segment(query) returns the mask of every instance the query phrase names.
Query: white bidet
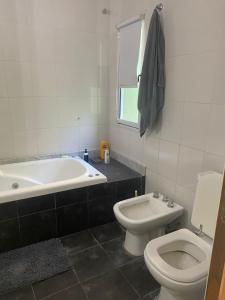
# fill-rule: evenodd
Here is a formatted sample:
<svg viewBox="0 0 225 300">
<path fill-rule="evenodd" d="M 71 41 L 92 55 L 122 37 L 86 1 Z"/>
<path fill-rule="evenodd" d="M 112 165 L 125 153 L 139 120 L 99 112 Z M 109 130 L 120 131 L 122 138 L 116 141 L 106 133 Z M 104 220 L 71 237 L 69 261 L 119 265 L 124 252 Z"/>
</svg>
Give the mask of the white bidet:
<svg viewBox="0 0 225 300">
<path fill-rule="evenodd" d="M 164 230 L 165 226 L 174 220 L 182 214 L 184 209 L 179 205 L 175 203 L 170 206 L 167 202 L 163 201 L 163 196 L 155 197 L 155 194 L 152 193 L 129 199 L 119 202 L 114 205 L 114 212 L 116 217 L 118 221 L 122 226 L 126 228 L 126 236 L 124 246 L 125 250 L 131 254 L 137 256 L 143 255 L 145 248 L 147 244 L 151 239 L 164 234 Z"/>
</svg>

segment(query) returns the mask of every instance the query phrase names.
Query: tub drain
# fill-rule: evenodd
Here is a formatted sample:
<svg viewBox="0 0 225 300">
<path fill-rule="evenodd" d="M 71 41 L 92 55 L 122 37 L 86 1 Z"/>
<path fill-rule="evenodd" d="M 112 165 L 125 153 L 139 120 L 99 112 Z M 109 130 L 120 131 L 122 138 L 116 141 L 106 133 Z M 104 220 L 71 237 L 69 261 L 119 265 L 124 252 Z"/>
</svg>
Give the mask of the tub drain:
<svg viewBox="0 0 225 300">
<path fill-rule="evenodd" d="M 18 189 L 19 188 L 19 184 L 17 183 L 13 183 L 12 185 L 12 189 Z"/>
</svg>

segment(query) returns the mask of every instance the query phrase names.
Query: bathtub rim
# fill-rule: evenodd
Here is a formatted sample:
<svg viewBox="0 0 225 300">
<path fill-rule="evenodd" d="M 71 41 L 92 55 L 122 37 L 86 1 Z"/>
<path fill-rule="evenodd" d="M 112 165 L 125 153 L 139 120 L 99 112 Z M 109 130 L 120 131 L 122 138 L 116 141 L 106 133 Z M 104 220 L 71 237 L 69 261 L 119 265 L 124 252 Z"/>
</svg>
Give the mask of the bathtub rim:
<svg viewBox="0 0 225 300">
<path fill-rule="evenodd" d="M 83 160 L 79 157 L 61 157 L 64 159 L 72 159 L 80 162 L 86 168 L 86 172 L 82 175 L 75 178 L 63 180 L 55 182 L 49 183 L 45 183 L 38 185 L 33 185 L 35 186 L 21 188 L 14 190 L 9 190 L 0 192 L 0 204 L 32 198 L 49 194 L 54 194 L 60 192 L 65 191 L 82 188 L 107 182 L 107 177 L 88 163 Z M 16 165 L 22 163 L 28 163 L 50 160 L 57 160 L 62 158 L 52 158 L 48 159 L 45 159 L 29 161 L 17 163 L 13 163 Z M 12 165 L 14 164 L 4 164 L 0 166 L 1 170 L 1 166 Z M 88 175 L 92 175 L 94 177 L 89 177 Z M 94 175 L 98 173 L 98 176 Z"/>
</svg>

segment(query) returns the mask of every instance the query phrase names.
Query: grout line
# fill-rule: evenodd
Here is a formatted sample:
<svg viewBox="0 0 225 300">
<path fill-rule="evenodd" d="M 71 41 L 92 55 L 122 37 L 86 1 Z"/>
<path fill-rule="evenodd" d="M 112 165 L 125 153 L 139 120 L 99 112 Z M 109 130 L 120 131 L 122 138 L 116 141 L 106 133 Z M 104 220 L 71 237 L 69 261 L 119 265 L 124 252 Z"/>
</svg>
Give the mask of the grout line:
<svg viewBox="0 0 225 300">
<path fill-rule="evenodd" d="M 37 300 L 34 290 L 33 285 L 32 283 L 31 287 L 33 295 L 35 300 Z"/>
<path fill-rule="evenodd" d="M 79 283 L 81 283 L 77 273 L 74 267 L 73 266 L 72 270 L 76 277 L 77 281 L 77 283 L 81 284 Z"/>
<path fill-rule="evenodd" d="M 120 269 L 119 267 L 118 269 L 119 273 L 120 273 L 130 287 L 140 299 L 142 298 L 140 294 L 138 292 L 129 281 L 127 278 Z"/>
<path fill-rule="evenodd" d="M 91 246 L 84 249 L 80 250 L 76 252 L 75 252 L 72 250 L 68 252 L 67 251 L 68 258 L 70 255 L 71 254 L 77 255 L 82 253 L 88 250 L 90 250 L 98 246 L 97 244 L 92 246 Z"/>
<path fill-rule="evenodd" d="M 80 286 L 84 294 L 87 299 L 88 300 L 90 300 L 90 298 L 89 298 L 87 293 L 86 293 L 84 288 L 83 287 L 81 283 L 80 282 Z"/>
<path fill-rule="evenodd" d="M 73 287 L 78 285 L 78 283 L 75 283 L 75 284 L 67 286 L 66 288 L 62 289 L 61 289 L 50 294 L 46 296 L 39 299 L 39 300 L 43 300 L 48 299 L 53 296 L 58 294 L 64 291 L 68 290 Z"/>
</svg>

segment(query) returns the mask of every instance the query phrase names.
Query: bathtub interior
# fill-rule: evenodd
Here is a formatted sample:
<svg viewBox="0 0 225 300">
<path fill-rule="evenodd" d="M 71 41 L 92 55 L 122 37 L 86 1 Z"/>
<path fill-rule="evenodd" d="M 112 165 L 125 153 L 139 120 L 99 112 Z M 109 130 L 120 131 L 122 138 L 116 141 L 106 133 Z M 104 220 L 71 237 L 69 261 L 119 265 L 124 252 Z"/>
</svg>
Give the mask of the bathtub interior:
<svg viewBox="0 0 225 300">
<path fill-rule="evenodd" d="M 77 178 L 86 174 L 88 169 L 81 163 L 79 159 L 67 158 L 60 159 L 59 157 L 55 159 L 50 159 L 37 161 L 25 162 L 14 164 L 2 165 L 0 168 L 1 173 L 0 176 L 0 191 L 1 189 L 1 182 L 9 180 L 9 181 L 13 178 L 23 178 L 24 183 L 29 187 L 29 182 L 35 184 L 45 184 Z M 5 176 L 10 178 L 3 180 L 3 176 L 1 174 Z"/>
<path fill-rule="evenodd" d="M 35 180 L 33 180 L 29 178 L 23 178 L 16 176 L 0 176 L 0 192 L 5 192 L 11 190 L 16 190 L 21 188 L 25 188 L 34 186 L 41 185 L 42 183 Z"/>
</svg>

